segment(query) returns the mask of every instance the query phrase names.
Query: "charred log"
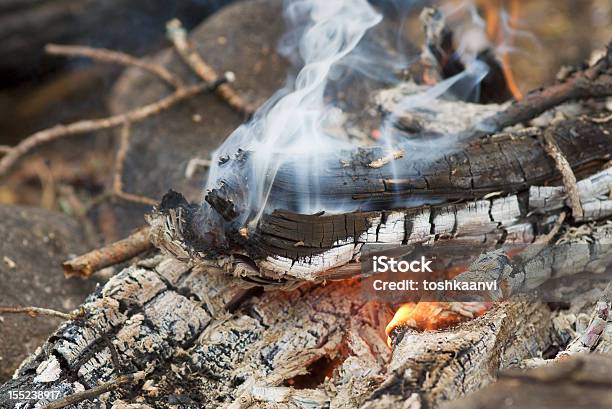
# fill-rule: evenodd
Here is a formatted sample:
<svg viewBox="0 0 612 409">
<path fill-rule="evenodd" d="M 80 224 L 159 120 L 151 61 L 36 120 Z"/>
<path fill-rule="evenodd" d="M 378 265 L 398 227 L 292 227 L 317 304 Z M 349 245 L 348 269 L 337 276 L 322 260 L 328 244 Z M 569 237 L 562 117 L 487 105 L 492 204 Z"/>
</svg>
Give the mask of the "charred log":
<svg viewBox="0 0 612 409">
<path fill-rule="evenodd" d="M 498 371 L 539 355 L 551 342 L 551 311 L 540 303 L 508 302 L 500 304 L 484 316 L 456 327 L 434 332 L 421 332 L 405 327 L 394 330 L 394 351 L 387 350 L 381 330 L 390 317 L 384 306 L 360 297 L 361 289 L 357 280 L 330 283 L 325 286 L 307 285 L 291 292 L 275 291 L 241 297 L 240 281 L 223 274 L 216 268 L 190 267 L 175 260 L 158 256 L 131 266 L 113 278 L 83 306 L 87 314 L 78 320 L 65 322 L 39 351 L 23 363 L 11 381 L 0 387 L 0 406 L 14 406 L 17 402 L 8 400 L 7 390 L 22 389 L 42 390 L 57 389 L 65 396 L 80 390 L 89 389 L 127 373 L 145 372 L 145 379 L 128 390 L 118 388 L 106 395 L 79 402 L 74 408 L 92 408 L 104 402 L 140 403 L 159 408 L 169 408 L 178 403 L 190 407 L 298 407 L 307 401 L 311 407 L 367 408 L 392 407 L 384 403 L 413 399 L 426 407 L 434 407 L 446 399 L 462 396 L 495 379 Z M 572 254 L 571 247 L 591 242 L 594 246 L 600 245 L 612 228 L 609 224 L 602 224 L 591 233 L 558 250 Z M 580 266 L 565 259 L 567 273 L 577 273 Z M 46 402 L 20 402 L 21 408 L 29 408 Z M 311 384 L 299 376 L 311 372 Z M 554 257 L 546 257 L 541 265 L 554 262 Z"/>
<path fill-rule="evenodd" d="M 537 138 L 520 133 L 500 136 L 472 143 L 463 151 L 440 160 L 422 170 L 415 170 L 419 165 L 403 158 L 398 159 L 397 171 L 407 174 L 402 184 L 389 174 L 389 179 L 380 178 L 386 167 L 375 169 L 367 166 L 375 156 L 353 158 L 353 165 L 347 169 L 338 164 L 324 183 L 330 183 L 329 200 L 338 199 L 332 192 L 349 196 L 362 188 L 366 196 L 379 198 L 381 204 L 390 203 L 383 211 L 360 211 L 329 215 L 302 215 L 290 211 L 276 210 L 262 216 L 256 228 L 248 229 L 242 224 L 221 222 L 228 230 L 207 230 L 215 221 L 215 212 L 207 213 L 196 206 L 178 209 L 166 208 L 150 216 L 149 221 L 153 226 L 153 242 L 183 260 L 202 261 L 221 257 L 225 267 L 234 274 L 276 280 L 314 279 L 355 274 L 354 265 L 340 270 L 336 269 L 357 259 L 368 247 L 377 244 L 413 245 L 452 238 L 474 243 L 486 242 L 490 246 L 516 242 L 530 243 L 537 234 L 546 233 L 552 220 L 534 214 L 556 214 L 566 207 L 566 198 L 563 187 L 543 186 L 560 181 L 559 174 L 552 159 L 547 156 Z M 553 126 L 559 146 L 577 174 L 588 174 L 608 160 L 612 147 L 608 134 L 612 129 L 612 123 L 599 124 L 586 120 L 567 120 Z M 585 209 L 585 217 L 575 220 L 594 220 L 610 215 L 612 204 L 606 197 L 612 175 L 608 169 L 579 182 L 580 198 Z M 436 197 L 444 203 L 402 209 L 401 203 L 390 200 L 396 195 L 420 193 Z M 233 193 L 231 186 L 242 189 L 245 183 L 238 184 L 238 174 L 234 184 L 228 184 L 208 196 L 217 198 L 212 203 L 221 204 L 220 212 L 226 215 L 237 211 L 240 200 L 223 200 L 217 195 Z M 289 193 L 279 188 L 272 193 L 286 199 Z M 360 172 L 366 175 L 377 175 L 377 179 L 359 177 Z M 211 254 L 210 243 L 212 239 L 216 245 L 215 253 Z M 462 203 L 445 203 L 451 199 L 463 199 Z M 229 242 L 221 242 L 218 237 L 228 238 Z M 381 190 L 374 194 L 374 184 Z"/>
<path fill-rule="evenodd" d="M 397 151 L 402 153 L 380 166 L 376 165 L 390 153 L 381 148 L 360 149 L 355 152 L 332 153 L 319 160 L 324 170 L 318 179 L 320 206 L 330 208 L 341 206 L 350 209 L 373 210 L 394 208 L 443 201 L 474 199 L 492 192 L 515 192 L 529 186 L 553 181 L 559 177 L 553 162 L 544 151 L 538 140 L 531 135 L 506 135 L 502 137 L 473 141 L 466 146 L 450 149 L 448 154 L 435 155 L 437 139 L 415 146 L 398 146 Z M 601 166 L 607 160 L 612 148 L 612 142 L 607 134 L 612 128 L 610 124 L 596 124 L 581 120 L 570 120 L 555 126 L 554 132 L 560 149 L 577 173 Z M 219 189 L 215 189 L 208 194 L 207 201 L 215 205 L 214 209 L 224 216 L 229 214 L 242 221 L 249 220 L 248 209 L 249 158 L 247 152 L 242 152 L 222 165 L 233 170 L 231 177 L 221 181 Z M 310 188 L 299 183 L 294 176 L 305 169 L 299 159 L 282 166 L 277 172 L 268 201 L 268 208 L 285 209 L 298 212 Z"/>
</svg>

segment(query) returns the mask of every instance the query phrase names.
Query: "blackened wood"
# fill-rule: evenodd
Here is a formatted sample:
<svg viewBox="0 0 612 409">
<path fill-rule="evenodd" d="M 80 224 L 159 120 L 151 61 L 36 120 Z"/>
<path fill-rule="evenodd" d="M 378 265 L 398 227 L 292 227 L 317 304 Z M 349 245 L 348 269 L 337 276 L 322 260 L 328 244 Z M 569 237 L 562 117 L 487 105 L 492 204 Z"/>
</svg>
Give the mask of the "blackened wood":
<svg viewBox="0 0 612 409">
<path fill-rule="evenodd" d="M 576 72 L 563 82 L 528 94 L 520 101 L 515 103 L 507 109 L 489 118 L 483 122 L 482 127 L 486 132 L 493 132 L 515 124 L 524 122 L 535 117 L 549 109 L 562 103 L 573 99 L 592 98 L 611 96 L 612 88 L 612 41 L 607 46 L 607 52 L 597 63 L 585 70 Z"/>
<path fill-rule="evenodd" d="M 335 208 L 339 206 L 352 210 L 386 210 L 401 207 L 403 203 L 418 204 L 478 198 L 492 192 L 515 192 L 533 185 L 549 183 L 560 177 L 553 161 L 546 153 L 538 140 L 529 136 L 507 136 L 473 141 L 465 146 L 458 146 L 443 154 L 436 154 L 436 139 L 432 138 L 430 146 L 400 146 L 396 148 L 404 152 L 402 156 L 381 167 L 369 166 L 374 162 L 387 156 L 389 152 L 379 147 L 331 153 L 320 158 L 320 168 L 318 196 L 321 208 Z M 612 151 L 612 140 L 607 133 L 612 131 L 612 124 L 597 124 L 581 119 L 565 121 L 554 126 L 553 132 L 561 151 L 577 174 L 596 168 L 607 161 Z M 245 182 L 253 177 L 248 174 L 249 152 L 240 152 L 220 167 L 233 169 L 226 179 L 219 181 L 221 187 L 212 191 L 207 201 L 214 204 L 221 214 L 227 214 L 227 206 L 233 206 L 232 213 L 233 218 L 253 210 L 247 208 L 249 191 Z M 267 205 L 269 209 L 286 209 L 298 213 L 312 186 L 302 185 L 296 173 L 308 171 L 298 157 L 280 167 L 273 184 Z M 225 202 L 225 206 L 217 205 Z"/>
<path fill-rule="evenodd" d="M 152 407 L 169 408 L 179 402 L 196 407 L 217 408 L 226 405 L 241 408 L 241 402 L 270 406 L 310 398 L 314 407 L 379 408 L 381 402 L 414 399 L 424 404 L 420 407 L 432 407 L 481 387 L 495 378 L 498 370 L 510 367 L 538 354 L 550 345 L 551 311 L 541 303 L 501 303 L 482 318 L 440 331 L 421 332 L 405 327 L 393 334 L 395 345 L 391 355 L 380 332 L 390 317 L 383 306 L 360 297 L 361 288 L 356 280 L 304 286 L 295 291 L 272 291 L 245 297 L 228 312 L 227 307 L 242 291 L 237 280 L 212 267 L 192 267 L 171 258 L 157 256 L 130 266 L 114 277 L 84 304 L 86 315 L 81 319 L 64 323 L 40 350 L 23 363 L 12 381 L 0 387 L 0 405 L 7 405 L 8 389 L 59 389 L 64 395 L 117 378 L 118 374 L 146 370 L 148 383 L 134 385 L 130 390 L 119 389 L 96 400 L 80 402 L 75 408 L 94 408 L 103 400 L 109 405 L 119 400 L 144 403 Z M 603 223 L 600 229 L 587 237 L 597 247 L 612 228 Z M 304 396 L 285 387 L 291 385 L 303 387 L 307 377 L 299 376 L 310 372 L 310 395 Z M 569 263 L 567 273 L 575 273 L 576 264 Z M 549 256 L 542 265 L 554 261 Z"/>
<path fill-rule="evenodd" d="M 338 214 L 303 215 L 293 211 L 281 210 L 283 206 L 271 206 L 254 228 L 228 221 L 207 206 L 189 205 L 165 206 L 148 218 L 154 226 L 152 238 L 155 244 L 183 260 L 226 260 L 223 264 L 228 271 L 247 277 L 263 277 L 274 280 L 315 279 L 351 273 L 346 270 L 341 274 L 334 270 L 358 258 L 363 246 L 377 243 L 400 245 L 408 245 L 450 238 L 491 245 L 514 242 L 531 242 L 535 235 L 547 232 L 551 221 L 545 217 L 528 217 L 528 213 L 557 214 L 566 204 L 562 187 L 544 186 L 561 180 L 553 162 L 544 151 L 536 134 L 512 133 L 473 142 L 460 152 L 429 165 L 410 162 L 404 158 L 396 159 L 398 171 L 410 176 L 412 182 L 404 184 L 405 190 L 385 190 L 389 184 L 380 176 L 389 165 L 376 169 L 367 166 L 376 156 L 353 157 L 351 167 L 345 168 L 331 160 L 329 174 L 323 181 L 331 185 L 327 200 L 340 200 L 333 192 L 347 196 L 353 191 L 367 187 L 366 181 L 358 179 L 359 172 L 379 177 L 367 181 L 380 186 L 384 191 L 366 194 L 380 199 L 379 209 L 350 211 Z M 587 120 L 578 119 L 563 121 L 552 126 L 560 147 L 578 175 L 591 173 L 608 160 L 612 147 L 612 123 L 597 123 Z M 581 198 L 588 220 L 603 218 L 612 210 L 612 202 L 602 199 L 608 193 L 610 176 L 607 171 L 580 182 Z M 239 207 L 245 200 L 245 183 L 241 183 L 242 174 L 236 173 L 213 194 L 223 215 L 233 217 L 246 209 Z M 443 203 L 415 207 L 415 197 L 423 191 Z M 242 167 L 248 159 L 245 151 L 233 160 Z M 393 195 L 406 195 L 411 201 L 399 200 Z M 448 203 L 452 199 L 465 199 L 460 203 Z M 285 190 L 280 197 L 286 198 L 290 195 Z M 240 270 L 235 270 L 235 264 L 240 264 Z"/>
</svg>

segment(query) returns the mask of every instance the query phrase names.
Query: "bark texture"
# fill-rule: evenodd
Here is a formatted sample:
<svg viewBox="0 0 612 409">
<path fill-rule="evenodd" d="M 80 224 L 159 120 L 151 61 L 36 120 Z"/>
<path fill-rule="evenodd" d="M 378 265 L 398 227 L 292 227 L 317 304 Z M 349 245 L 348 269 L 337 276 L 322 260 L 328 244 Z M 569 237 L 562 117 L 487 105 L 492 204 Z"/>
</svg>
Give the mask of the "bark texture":
<svg viewBox="0 0 612 409">
<path fill-rule="evenodd" d="M 64 323 L 39 351 L 23 363 L 13 379 L 0 388 L 0 405 L 14 407 L 15 403 L 7 401 L 7 391 L 15 389 L 60 389 L 64 395 L 93 387 L 123 374 L 145 371 L 145 380 L 128 389 L 117 389 L 108 395 L 79 403 L 78 408 L 96 407 L 100 400 L 147 404 L 153 407 L 258 407 L 265 408 L 304 407 L 392 407 L 384 403 L 409 398 L 433 408 L 443 401 L 473 391 L 494 379 L 498 370 L 537 356 L 553 342 L 551 311 L 538 302 L 508 302 L 500 304 L 482 317 L 446 330 L 418 332 L 408 327 L 398 327 L 392 334 L 394 350 L 387 349 L 382 329 L 390 318 L 390 311 L 378 303 L 363 298 L 358 280 L 346 280 L 320 285 L 306 284 L 297 290 L 260 292 L 256 289 L 244 290 L 241 282 L 212 267 L 191 267 L 172 258 L 157 256 L 129 267 L 113 278 L 84 305 L 86 316 Z M 585 243 L 597 247 L 610 237 L 612 226 L 603 223 L 596 231 L 555 247 L 558 254 L 534 259 L 544 270 L 561 261 L 560 254 L 573 254 L 572 249 Z M 585 267 L 566 258 L 566 274 L 579 273 Z"/>
<path fill-rule="evenodd" d="M 231 252 L 211 255 L 202 241 L 197 215 L 199 205 L 190 205 L 178 194 L 167 195 L 159 211 L 149 216 L 149 222 L 152 226 L 152 240 L 159 247 L 182 260 L 221 266 L 228 272 L 263 285 L 292 285 L 301 280 L 314 280 L 352 276 L 360 272 L 359 257 L 383 248 L 448 242 L 490 248 L 504 244 L 532 243 L 536 236 L 548 232 L 555 219 L 550 218 L 567 207 L 567 197 L 563 187 L 545 186 L 532 186 L 528 189 L 513 195 L 492 196 L 488 198 L 456 204 L 446 204 L 379 212 L 358 212 L 335 215 L 301 215 L 278 210 L 262 218 L 255 232 L 248 232 L 246 236 L 238 236 L 242 247 L 237 247 Z M 609 198 L 612 175 L 612 169 L 608 168 L 578 182 L 577 187 L 584 211 L 581 221 L 607 218 L 612 212 L 612 202 Z"/>
</svg>

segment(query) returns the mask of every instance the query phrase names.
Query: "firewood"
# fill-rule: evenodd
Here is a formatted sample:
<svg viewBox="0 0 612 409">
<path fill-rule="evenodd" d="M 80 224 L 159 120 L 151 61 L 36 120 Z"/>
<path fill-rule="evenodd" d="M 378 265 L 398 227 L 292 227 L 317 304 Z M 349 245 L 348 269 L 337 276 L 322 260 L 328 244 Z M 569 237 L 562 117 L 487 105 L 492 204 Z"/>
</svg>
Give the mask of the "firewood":
<svg viewBox="0 0 612 409">
<path fill-rule="evenodd" d="M 373 394 L 364 408 L 385 408 L 382 402 L 411 396 L 424 407 L 436 407 L 444 401 L 453 399 L 480 388 L 496 379 L 498 370 L 512 365 L 513 361 L 522 356 L 537 356 L 548 342 L 548 331 L 550 323 L 550 310 L 538 303 L 510 303 L 501 305 L 480 319 L 464 324 L 460 328 L 448 331 L 418 333 L 410 330 L 405 333 L 394 350 L 394 357 L 390 365 L 391 370 L 386 379 Z"/>
<path fill-rule="evenodd" d="M 147 371 L 148 387 L 139 384 L 129 391 L 118 388 L 109 395 L 78 403 L 77 408 L 88 408 L 104 400 L 139 401 L 153 407 L 166 408 L 176 401 L 190 402 L 206 409 L 246 403 L 260 405 L 300 401 L 304 396 L 289 387 L 313 389 L 309 401 L 321 407 L 327 404 L 340 408 L 373 407 L 380 401 L 411 398 L 431 407 L 450 397 L 458 397 L 495 379 L 497 371 L 538 355 L 550 345 L 551 311 L 541 303 L 512 301 L 500 304 L 483 317 L 441 331 L 419 332 L 409 328 L 397 328 L 392 335 L 395 347 L 389 351 L 379 330 L 390 317 L 379 303 L 362 299 L 360 284 L 355 280 L 330 283 L 326 286 L 306 285 L 296 290 L 244 294 L 240 288 L 242 282 L 213 267 L 192 267 L 171 258 L 157 256 L 129 267 L 114 277 L 83 306 L 86 315 L 76 320 L 65 322 L 41 349 L 23 364 L 11 381 L 0 387 L 0 405 L 7 404 L 8 390 L 23 388 L 39 390 L 59 389 L 64 397 L 79 390 L 90 389 L 129 373 Z M 587 237 L 554 248 L 559 252 L 541 260 L 543 268 L 565 259 L 567 273 L 577 273 L 583 266 L 558 256 L 590 241 L 595 248 L 611 235 L 612 226 L 603 223 Z M 311 378 L 300 376 L 311 371 Z"/>
<path fill-rule="evenodd" d="M 448 237 L 474 243 L 486 241 L 492 245 L 516 242 L 531 242 L 536 235 L 551 227 L 528 218 L 529 212 L 550 213 L 559 212 L 567 205 L 563 187 L 539 186 L 560 179 L 553 160 L 547 155 L 538 140 L 530 136 L 506 135 L 472 143 L 466 149 L 413 173 L 413 183 L 406 182 L 404 191 L 384 191 L 388 185 L 383 178 L 367 181 L 371 184 L 349 183 L 352 174 L 369 173 L 372 169 L 367 166 L 375 156 L 358 159 L 354 166 L 362 170 L 342 170 L 340 164 L 330 179 L 330 200 L 338 199 L 345 189 L 347 197 L 355 197 L 361 188 L 372 193 L 372 183 L 381 182 L 380 200 L 381 210 L 351 212 L 335 215 L 302 215 L 279 209 L 263 215 L 256 228 L 244 230 L 242 225 L 222 222 L 215 227 L 219 230 L 203 233 L 203 218 L 214 216 L 196 205 L 190 205 L 178 195 L 168 195 L 157 212 L 149 216 L 154 244 L 181 259 L 207 263 L 216 258 L 229 272 L 266 284 L 291 284 L 296 280 L 315 280 L 352 274 L 349 263 L 357 261 L 364 250 L 377 243 L 407 245 L 437 241 Z M 587 120 L 566 120 L 552 126 L 560 148 L 578 175 L 603 164 L 612 148 L 608 134 L 612 129 L 610 123 L 596 125 Z M 612 203 L 608 197 L 612 175 L 609 168 L 578 182 L 579 195 L 585 215 L 575 215 L 576 221 L 605 218 L 612 210 Z M 429 205 L 405 209 L 384 208 L 384 203 L 392 203 L 390 197 L 401 194 L 420 194 L 465 200 L 461 203 Z M 237 205 L 221 198 L 221 193 L 213 191 L 211 203 L 228 219 L 236 218 Z M 418 166 L 405 158 L 397 158 L 399 171 L 409 173 Z M 287 198 L 287 192 L 277 191 L 278 196 Z M 335 179 L 347 179 L 346 186 Z M 378 178 L 385 167 L 376 170 Z M 373 198 L 373 193 L 363 194 Z"/>
<path fill-rule="evenodd" d="M 65 277 L 77 276 L 84 277 L 88 277 L 95 272 L 103 268 L 117 264 L 130 259 L 152 248 L 149 238 L 149 228 L 145 227 L 138 230 L 128 237 L 124 239 L 99 249 L 97 249 L 63 263 Z"/>
<path fill-rule="evenodd" d="M 495 379 L 499 370 L 516 364 L 519 356 L 538 356 L 542 346 L 550 343 L 548 326 L 552 324 L 550 312 L 539 303 L 535 302 L 510 302 L 500 305 L 497 309 L 474 321 L 464 324 L 453 330 L 428 333 L 419 333 L 412 330 L 398 328 L 390 375 L 373 396 L 375 400 L 368 403 L 364 408 L 385 408 L 385 402 L 394 401 L 414 395 L 423 407 L 436 407 L 443 402 L 476 390 Z M 603 254 L 582 258 L 576 255 L 577 263 L 570 256 L 584 250 L 591 251 L 589 242 L 592 236 L 597 243 L 607 243 L 612 232 L 612 226 L 602 222 L 589 237 L 585 236 L 559 246 L 551 246 L 549 254 L 531 254 L 531 262 L 538 265 L 544 270 L 552 269 L 558 264 L 565 273 L 570 274 L 583 271 L 589 261 L 601 261 L 604 266 L 610 264 L 612 252 L 603 248 Z M 499 265 L 489 264 L 488 275 L 498 270 Z M 480 265 L 476 262 L 470 271 L 475 273 Z M 493 252 L 482 258 L 495 258 L 497 253 Z M 512 338 L 511 343 L 506 337 Z M 429 355 L 429 359 L 422 358 Z"/>
</svg>

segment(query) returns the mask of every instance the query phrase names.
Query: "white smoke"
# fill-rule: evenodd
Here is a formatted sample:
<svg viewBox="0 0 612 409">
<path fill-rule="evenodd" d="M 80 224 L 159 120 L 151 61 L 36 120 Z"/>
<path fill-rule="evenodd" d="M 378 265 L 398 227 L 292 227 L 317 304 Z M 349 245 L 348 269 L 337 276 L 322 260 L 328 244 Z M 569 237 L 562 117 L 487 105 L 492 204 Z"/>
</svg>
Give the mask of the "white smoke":
<svg viewBox="0 0 612 409">
<path fill-rule="evenodd" d="M 332 112 L 324 97 L 332 68 L 355 49 L 367 30 L 379 23 L 383 19 L 366 0 L 293 0 L 287 2 L 285 10 L 290 21 L 306 21 L 297 49 L 299 56 L 304 64 L 291 86 L 280 91 L 258 111 L 250 122 L 241 126 L 229 137 L 215 154 L 212 162 L 217 162 L 222 156 L 234 154 L 238 147 L 253 153 L 250 162 L 252 166 L 250 179 L 259 182 L 250 186 L 250 208 L 263 211 L 277 170 L 284 162 L 293 160 L 299 156 L 300 160 L 307 162 L 307 170 L 297 177 L 305 178 L 314 183 L 304 183 L 312 187 L 313 191 L 304 193 L 304 203 L 306 207 L 317 206 L 311 200 L 317 196 L 316 183 L 319 168 L 316 163 L 317 155 L 342 147 L 344 143 L 333 138 L 324 131 L 322 124 L 329 128 L 334 118 L 325 114 Z M 223 177 L 221 168 L 213 168 L 209 176 L 207 189 L 213 188 L 217 180 Z"/>
<path fill-rule="evenodd" d="M 247 193 L 243 200 L 238 224 L 243 225 L 248 222 L 253 226 L 267 209 L 266 205 L 279 168 L 291 168 L 295 189 L 291 186 L 284 190 L 292 193 L 291 201 L 298 207 L 289 209 L 303 213 L 315 213 L 319 211 L 350 210 L 341 202 L 333 210 L 320 202 L 319 187 L 320 176 L 327 171 L 320 161 L 324 155 L 344 149 L 352 151 L 355 147 L 348 140 L 335 138 L 329 130 L 342 127 L 342 115 L 338 115 L 338 101 L 328 98 L 328 91 L 331 85 L 345 87 L 346 66 L 363 76 L 364 80 L 348 82 L 350 87 L 367 88 L 366 79 L 389 83 L 396 81 L 396 71 L 405 68 L 411 58 L 396 51 L 385 55 L 389 48 L 365 38 L 382 20 L 382 15 L 366 0 L 286 0 L 284 11 L 290 29 L 281 42 L 281 52 L 302 67 L 297 75 L 258 110 L 250 121 L 236 129 L 215 153 L 206 188 L 206 192 L 219 187 L 219 182 L 228 179 L 237 169 L 231 166 L 216 166 L 222 158 L 232 157 L 239 149 L 250 152 L 245 167 L 244 189 Z M 460 88 L 472 93 L 487 73 L 487 65 L 473 58 L 464 72 L 440 82 L 425 92 L 406 97 L 399 105 L 402 111 L 407 112 L 429 106 L 452 88 L 454 93 Z M 391 151 L 395 142 L 392 137 L 385 137 L 385 130 L 392 130 L 394 118 L 390 117 L 380 126 L 383 133 L 380 143 Z M 432 159 L 452 144 L 454 135 L 447 135 L 443 144 L 436 140 L 438 150 L 432 153 Z M 406 8 L 411 1 L 399 1 Z"/>
</svg>

